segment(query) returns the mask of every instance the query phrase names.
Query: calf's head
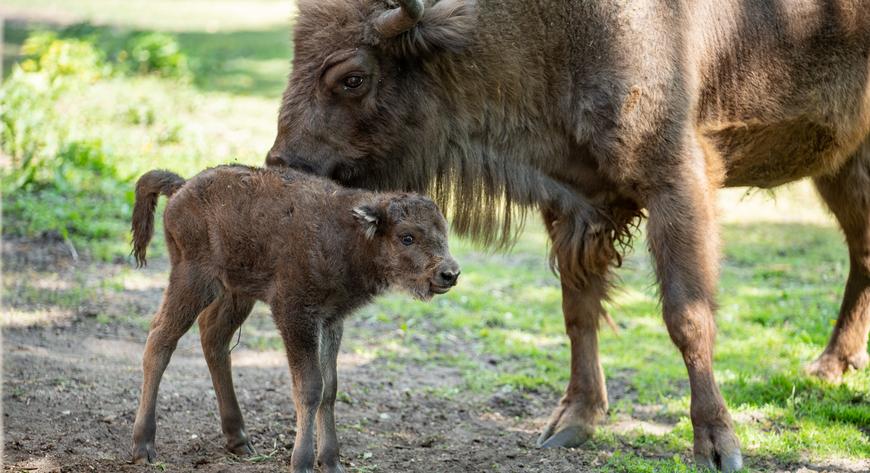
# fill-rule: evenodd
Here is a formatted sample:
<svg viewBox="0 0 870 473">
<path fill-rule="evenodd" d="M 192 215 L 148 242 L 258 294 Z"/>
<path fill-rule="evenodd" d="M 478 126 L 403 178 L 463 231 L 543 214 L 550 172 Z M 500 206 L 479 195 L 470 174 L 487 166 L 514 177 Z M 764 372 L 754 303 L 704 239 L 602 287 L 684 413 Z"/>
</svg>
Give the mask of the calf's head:
<svg viewBox="0 0 870 473">
<path fill-rule="evenodd" d="M 460 271 L 458 264 L 449 253 L 447 223 L 435 203 L 429 199 L 415 194 L 387 194 L 379 197 L 375 201 L 354 207 L 353 212 L 367 238 L 373 241 L 378 250 L 377 265 L 384 271 L 390 284 L 407 290 L 420 299 L 427 300 L 436 294 L 443 294 L 456 284 Z"/>
<path fill-rule="evenodd" d="M 441 0 L 434 3 L 422 0 L 301 0 L 295 29 L 293 69 L 280 109 L 276 139 L 267 157 L 267 164 L 285 164 L 303 171 L 333 178 L 345 184 L 364 185 L 358 178 L 370 179 L 380 173 L 396 172 L 409 146 L 419 144 L 421 135 L 437 121 L 443 121 L 447 105 L 459 97 L 449 98 L 442 87 L 424 69 L 435 66 L 435 59 L 462 51 L 473 40 L 476 21 L 475 0 Z"/>
</svg>

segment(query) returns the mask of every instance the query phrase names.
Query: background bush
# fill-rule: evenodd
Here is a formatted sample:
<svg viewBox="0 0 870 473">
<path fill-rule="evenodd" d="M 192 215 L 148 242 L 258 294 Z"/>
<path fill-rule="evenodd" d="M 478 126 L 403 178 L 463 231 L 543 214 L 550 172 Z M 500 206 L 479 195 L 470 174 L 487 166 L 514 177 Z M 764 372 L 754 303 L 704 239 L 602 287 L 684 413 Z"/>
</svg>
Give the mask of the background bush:
<svg viewBox="0 0 870 473">
<path fill-rule="evenodd" d="M 181 78 L 187 79 L 190 74 L 187 58 L 180 50 L 178 43 L 173 36 L 162 33 L 143 33 L 131 37 L 125 49 L 120 52 L 118 56 L 119 61 L 128 63 L 130 70 L 141 74 L 154 73 L 164 77 Z"/>
<path fill-rule="evenodd" d="M 59 32 L 37 31 L 28 36 L 21 49 L 23 57 L 0 88 L 0 132 L 3 154 L 9 158 L 0 175 L 5 193 L 6 234 L 26 236 L 58 235 L 65 239 L 86 242 L 112 237 L 124 241 L 133 196 L 132 189 L 133 169 L 121 170 L 117 165 L 130 159 L 105 142 L 99 130 L 90 126 L 101 120 L 114 120 L 113 112 L 91 118 L 79 117 L 77 98 L 96 87 L 130 76 L 154 75 L 184 81 L 190 76 L 186 56 L 181 52 L 173 36 L 161 33 L 134 34 L 126 36 L 117 51 L 100 49 L 95 44 L 100 35 L 78 26 Z M 127 123 L 139 126 L 150 126 L 156 123 L 156 113 L 147 103 L 115 104 L 124 107 Z M 153 132 L 156 141 L 163 143 L 179 142 L 183 128 L 174 120 Z"/>
</svg>

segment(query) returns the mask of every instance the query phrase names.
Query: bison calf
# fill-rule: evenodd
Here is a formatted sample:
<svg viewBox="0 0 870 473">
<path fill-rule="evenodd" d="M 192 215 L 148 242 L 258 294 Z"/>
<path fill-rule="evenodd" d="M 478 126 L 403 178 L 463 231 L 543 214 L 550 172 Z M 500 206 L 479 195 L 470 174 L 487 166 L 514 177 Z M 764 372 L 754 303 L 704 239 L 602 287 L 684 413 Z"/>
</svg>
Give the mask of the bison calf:
<svg viewBox="0 0 870 473">
<path fill-rule="evenodd" d="M 134 426 L 132 452 L 134 462 L 150 462 L 155 458 L 156 404 L 159 382 L 179 339 L 199 317 L 202 344 L 216 394 L 226 446 L 233 453 L 244 454 L 252 452 L 233 387 L 229 351 L 230 338 L 248 316 L 256 300 L 267 302 L 283 339 L 291 371 L 298 428 L 290 465 L 293 472 L 314 471 L 314 423 L 316 418 L 319 442 L 317 459 L 326 472 L 342 471 L 333 414 L 337 383 L 336 362 L 344 316 L 390 287 L 401 287 L 423 300 L 448 291 L 456 283 L 460 268 L 448 252 L 446 221 L 430 198 L 404 193 L 381 194 L 342 188 L 326 180 L 287 170 L 269 170 L 239 166 L 222 166 L 207 170 L 186 182 L 178 176 L 165 171 L 150 171 L 138 180 L 132 225 L 134 253 L 138 265 L 144 265 L 147 244 L 152 236 L 155 207 L 159 193 L 171 197 L 164 213 L 165 236 L 172 266 L 169 284 L 149 332 L 143 361 L 144 375 L 141 398 Z"/>
</svg>

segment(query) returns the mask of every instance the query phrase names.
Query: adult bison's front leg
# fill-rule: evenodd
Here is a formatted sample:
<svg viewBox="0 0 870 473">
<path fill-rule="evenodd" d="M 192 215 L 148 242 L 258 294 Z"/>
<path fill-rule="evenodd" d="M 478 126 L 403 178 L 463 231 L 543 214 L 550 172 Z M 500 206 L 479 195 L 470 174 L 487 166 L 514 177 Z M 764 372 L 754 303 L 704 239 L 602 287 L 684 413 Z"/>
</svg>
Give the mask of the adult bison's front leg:
<svg viewBox="0 0 870 473">
<path fill-rule="evenodd" d="M 580 253 L 578 249 L 556 243 L 561 238 L 570 241 L 575 239 L 562 236 L 558 232 L 573 232 L 577 228 L 566 228 L 565 222 L 545 212 L 544 219 L 554 244 L 555 257 L 560 268 L 562 283 L 562 305 L 566 329 L 571 345 L 571 364 L 570 379 L 566 392 L 538 440 L 538 447 L 572 447 L 581 444 L 590 438 L 596 426 L 605 416 L 608 406 L 604 375 L 598 358 L 598 322 L 604 312 L 602 305 L 607 290 L 606 271 L 606 262 L 601 274 L 588 274 L 582 283 L 573 282 L 566 271 L 576 266 Z M 574 244 L 582 244 L 581 240 Z"/>
<path fill-rule="evenodd" d="M 738 440 L 733 431 L 731 419 L 714 378 L 712 363 L 715 326 L 713 314 L 715 289 L 718 277 L 718 240 L 714 208 L 715 186 L 708 180 L 700 150 L 696 149 L 679 159 L 682 167 L 671 174 L 671 182 L 654 192 L 648 202 L 648 237 L 651 250 L 655 258 L 657 274 L 660 282 L 664 318 L 671 338 L 681 352 L 688 371 L 691 391 L 691 417 L 694 433 L 694 454 L 698 466 L 733 471 L 741 469 L 742 461 Z"/>
</svg>

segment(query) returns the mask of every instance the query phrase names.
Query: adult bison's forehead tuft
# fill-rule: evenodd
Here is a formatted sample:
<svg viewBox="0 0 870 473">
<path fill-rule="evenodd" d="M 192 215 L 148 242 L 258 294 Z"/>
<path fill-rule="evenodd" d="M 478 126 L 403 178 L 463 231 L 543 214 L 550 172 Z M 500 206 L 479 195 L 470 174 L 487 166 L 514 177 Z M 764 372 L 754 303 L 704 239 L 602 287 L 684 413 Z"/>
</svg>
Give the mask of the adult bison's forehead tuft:
<svg viewBox="0 0 870 473">
<path fill-rule="evenodd" d="M 299 0 L 295 31 L 295 56 L 307 59 L 322 56 L 326 50 L 334 51 L 361 46 L 380 46 L 384 51 L 397 56 L 418 56 L 443 51 L 460 52 L 471 42 L 477 19 L 477 0 L 471 0 L 308 0 Z"/>
<path fill-rule="evenodd" d="M 299 0 L 298 5 L 298 14 L 295 20 L 294 31 L 294 65 L 299 63 L 299 59 L 305 61 L 314 60 L 316 66 L 320 66 L 325 54 L 336 50 L 355 47 L 361 44 L 365 30 L 367 18 L 371 12 L 371 2 L 356 0 Z"/>
<path fill-rule="evenodd" d="M 283 97 L 275 142 L 267 157 L 268 165 L 283 164 L 305 171 L 337 178 L 347 184 L 356 176 L 372 176 L 379 167 L 399 165 L 402 157 L 409 155 L 409 143 L 417 143 L 424 134 L 437 134 L 443 110 L 449 110 L 455 99 L 443 96 L 438 72 L 458 67 L 463 61 L 455 57 L 473 39 L 477 3 L 472 0 L 301 0 L 295 29 L 293 70 Z M 389 185 L 390 189 L 409 189 L 422 190 L 420 186 Z M 432 62 L 438 62 L 440 66 L 427 67 Z"/>
</svg>

